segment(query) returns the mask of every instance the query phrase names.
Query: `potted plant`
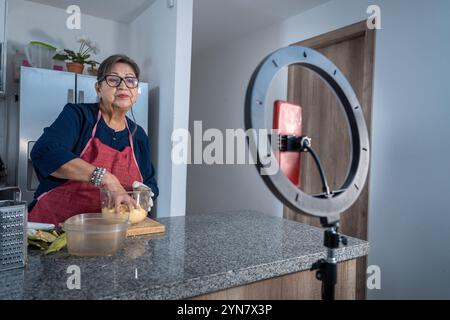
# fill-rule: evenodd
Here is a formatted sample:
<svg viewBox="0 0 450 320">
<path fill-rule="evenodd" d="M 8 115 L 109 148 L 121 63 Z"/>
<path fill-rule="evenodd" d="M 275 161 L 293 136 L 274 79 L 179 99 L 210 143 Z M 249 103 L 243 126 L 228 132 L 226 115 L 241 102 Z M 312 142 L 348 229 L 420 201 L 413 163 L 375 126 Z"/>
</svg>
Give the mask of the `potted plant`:
<svg viewBox="0 0 450 320">
<path fill-rule="evenodd" d="M 86 62 L 86 63 L 91 66 L 88 69 L 89 74 L 93 76 L 96 76 L 98 71 L 97 66 L 100 63 L 94 60 L 91 60 Z"/>
<path fill-rule="evenodd" d="M 56 54 L 53 59 L 57 60 L 66 61 L 67 71 L 82 74 L 84 69 L 84 64 L 90 64 L 92 69 L 95 69 L 95 65 L 99 63 L 93 60 L 89 60 L 91 53 L 98 54 L 99 50 L 94 42 L 92 42 L 86 37 L 81 37 L 77 40 L 80 44 L 79 52 L 75 52 L 69 49 L 64 49 Z"/>
</svg>

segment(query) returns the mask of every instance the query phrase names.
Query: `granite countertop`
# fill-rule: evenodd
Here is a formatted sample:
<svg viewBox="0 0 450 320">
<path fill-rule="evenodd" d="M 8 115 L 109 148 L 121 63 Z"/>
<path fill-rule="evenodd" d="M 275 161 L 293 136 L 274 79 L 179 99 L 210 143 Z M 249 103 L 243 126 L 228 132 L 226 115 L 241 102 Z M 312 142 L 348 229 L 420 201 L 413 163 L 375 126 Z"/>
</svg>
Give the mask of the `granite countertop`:
<svg viewBox="0 0 450 320">
<path fill-rule="evenodd" d="M 309 269 L 314 262 L 327 255 L 322 243 L 323 231 L 318 228 L 252 211 L 235 211 L 206 214 L 193 214 L 181 217 L 160 218 L 156 219 L 167 227 L 164 235 L 148 235 L 127 239 L 123 248 L 112 257 L 77 257 L 68 255 L 66 250 L 45 256 L 35 249 L 28 249 L 28 262 L 26 268 L 0 272 L 0 299 L 183 299 L 282 275 Z M 368 254 L 369 243 L 349 237 L 348 246 L 337 249 L 337 261 L 353 259 Z M 73 271 L 69 266 L 78 266 L 81 274 L 80 289 L 68 289 L 67 282 L 71 283 Z"/>
</svg>

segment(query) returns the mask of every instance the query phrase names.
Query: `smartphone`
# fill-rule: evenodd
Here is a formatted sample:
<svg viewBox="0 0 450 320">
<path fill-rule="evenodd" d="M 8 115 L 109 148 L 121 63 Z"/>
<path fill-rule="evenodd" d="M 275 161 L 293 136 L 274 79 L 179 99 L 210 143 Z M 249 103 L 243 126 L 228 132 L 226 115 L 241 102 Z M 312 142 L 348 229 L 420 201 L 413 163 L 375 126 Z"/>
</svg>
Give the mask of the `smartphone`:
<svg viewBox="0 0 450 320">
<path fill-rule="evenodd" d="M 302 136 L 302 110 L 301 106 L 285 101 L 277 100 L 274 102 L 273 123 L 273 129 L 277 129 L 280 135 L 285 135 Z M 301 159 L 300 152 L 286 151 L 281 152 L 279 151 L 275 151 L 275 155 L 281 170 L 289 179 L 292 183 L 298 187 L 300 187 L 300 163 Z"/>
</svg>

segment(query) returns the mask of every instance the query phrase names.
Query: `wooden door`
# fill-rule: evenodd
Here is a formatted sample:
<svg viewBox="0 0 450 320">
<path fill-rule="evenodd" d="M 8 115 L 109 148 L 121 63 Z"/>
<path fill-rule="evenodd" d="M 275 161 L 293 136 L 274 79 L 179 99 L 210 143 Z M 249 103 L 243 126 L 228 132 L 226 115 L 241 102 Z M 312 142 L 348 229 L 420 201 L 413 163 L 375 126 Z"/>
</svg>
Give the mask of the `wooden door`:
<svg viewBox="0 0 450 320">
<path fill-rule="evenodd" d="M 323 164 L 331 190 L 339 190 L 344 181 L 349 167 L 350 151 L 349 130 L 342 110 L 338 101 L 329 87 L 321 80 L 317 74 L 303 67 L 295 65 L 289 67 L 288 84 L 288 100 L 302 106 L 303 118 L 303 134 L 312 138 L 312 147 L 318 154 Z M 373 64 L 375 40 L 375 31 L 367 29 L 365 21 L 295 44 L 312 48 L 320 52 L 330 59 L 345 75 L 352 86 L 362 106 L 370 137 L 372 112 L 372 98 Z M 368 180 L 356 203 L 349 209 L 341 215 L 340 232 L 366 241 L 368 237 Z M 302 153 L 301 170 L 301 189 L 308 193 L 322 193 L 320 177 L 311 156 Z M 367 258 L 360 258 L 357 263 L 356 299 L 365 299 Z M 319 219 L 298 214 L 285 207 L 284 212 L 285 218 L 320 227 Z"/>
</svg>

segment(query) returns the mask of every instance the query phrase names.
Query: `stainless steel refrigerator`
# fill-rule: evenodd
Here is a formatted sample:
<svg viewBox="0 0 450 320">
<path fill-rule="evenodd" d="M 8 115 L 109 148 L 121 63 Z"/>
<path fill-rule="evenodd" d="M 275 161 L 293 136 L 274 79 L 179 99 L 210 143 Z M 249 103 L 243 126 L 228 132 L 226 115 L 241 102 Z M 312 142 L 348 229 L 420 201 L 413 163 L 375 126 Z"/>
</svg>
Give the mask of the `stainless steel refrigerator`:
<svg viewBox="0 0 450 320">
<path fill-rule="evenodd" d="M 32 201 L 34 193 L 39 183 L 30 159 L 30 153 L 34 144 L 43 132 L 44 128 L 49 126 L 57 117 L 67 103 L 92 103 L 97 101 L 97 96 L 95 90 L 96 76 L 78 75 L 73 73 L 35 68 L 21 67 L 20 86 L 19 135 L 19 149 L 17 173 L 17 182 L 22 191 L 22 198 L 29 203 Z M 133 109 L 136 121 L 148 134 L 148 83 L 141 83 L 139 88 L 141 92 Z"/>
</svg>

